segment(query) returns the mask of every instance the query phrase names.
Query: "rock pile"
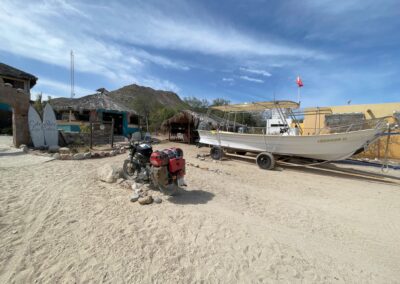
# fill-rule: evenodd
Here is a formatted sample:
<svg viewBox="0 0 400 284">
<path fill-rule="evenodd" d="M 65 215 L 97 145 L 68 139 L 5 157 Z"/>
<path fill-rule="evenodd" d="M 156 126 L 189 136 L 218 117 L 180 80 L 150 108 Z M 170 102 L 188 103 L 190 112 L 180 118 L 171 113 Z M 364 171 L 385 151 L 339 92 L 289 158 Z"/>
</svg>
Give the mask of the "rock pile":
<svg viewBox="0 0 400 284">
<path fill-rule="evenodd" d="M 147 205 L 153 203 L 153 202 L 158 204 L 162 203 L 161 197 L 157 196 L 153 197 L 153 195 L 158 193 L 150 194 L 150 189 L 148 185 L 143 184 L 130 180 L 125 180 L 122 176 L 122 168 L 112 165 L 106 164 L 98 169 L 97 173 L 97 177 L 100 181 L 108 183 L 115 183 L 125 189 L 129 189 L 133 191 L 130 197 L 130 202 L 137 202 L 142 205 Z"/>
</svg>

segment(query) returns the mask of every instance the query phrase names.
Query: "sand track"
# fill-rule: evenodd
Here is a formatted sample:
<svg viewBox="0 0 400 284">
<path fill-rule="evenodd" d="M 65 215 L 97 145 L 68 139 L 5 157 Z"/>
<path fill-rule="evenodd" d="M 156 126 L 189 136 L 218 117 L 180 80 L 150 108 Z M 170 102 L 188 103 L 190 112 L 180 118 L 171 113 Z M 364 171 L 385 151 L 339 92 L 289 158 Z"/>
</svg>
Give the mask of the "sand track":
<svg viewBox="0 0 400 284">
<path fill-rule="evenodd" d="M 216 163 L 194 159 L 195 153 L 208 150 L 181 145 L 184 149 L 188 162 L 212 169 L 220 169 L 221 174 L 190 166 L 187 169 L 188 188 L 175 198 L 165 199 L 162 204 L 143 206 L 129 202 L 130 192 L 115 185 L 101 183 L 95 179 L 96 169 L 104 163 L 122 164 L 123 156 L 97 160 L 75 161 L 54 161 L 19 167 L 0 167 L 0 283 L 83 283 L 90 282 L 121 283 L 143 283 L 241 282 L 357 282 L 384 283 L 397 282 L 400 277 L 400 227 L 398 222 L 400 215 L 400 188 L 396 185 L 372 183 L 367 180 L 355 180 L 286 169 L 282 171 L 262 171 L 252 164 L 235 161 Z"/>
</svg>

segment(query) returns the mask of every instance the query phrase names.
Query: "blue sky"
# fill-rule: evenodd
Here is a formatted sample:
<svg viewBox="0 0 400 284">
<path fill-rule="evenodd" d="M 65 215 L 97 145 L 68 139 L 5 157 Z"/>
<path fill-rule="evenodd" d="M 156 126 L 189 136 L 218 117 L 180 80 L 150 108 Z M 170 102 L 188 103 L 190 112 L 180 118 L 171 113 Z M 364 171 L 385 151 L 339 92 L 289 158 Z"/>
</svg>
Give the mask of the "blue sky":
<svg viewBox="0 0 400 284">
<path fill-rule="evenodd" d="M 400 101 L 400 2 L 396 0 L 376 1 L 367 0 L 341 1 L 334 0 L 274 1 L 253 0 L 243 1 L 78 1 L 3 1 L 0 7 L 0 61 L 36 75 L 40 79 L 31 94 L 42 93 L 53 97 L 70 96 L 69 64 L 71 48 L 75 54 L 75 92 L 77 97 L 93 93 L 100 86 L 112 90 L 133 83 L 176 92 L 182 97 L 191 96 L 210 99 L 221 97 L 236 102 L 245 102 L 276 99 L 297 99 L 296 75 L 300 75 L 305 86 L 301 89 L 302 106 L 341 105 L 351 100 L 352 104 Z"/>
</svg>

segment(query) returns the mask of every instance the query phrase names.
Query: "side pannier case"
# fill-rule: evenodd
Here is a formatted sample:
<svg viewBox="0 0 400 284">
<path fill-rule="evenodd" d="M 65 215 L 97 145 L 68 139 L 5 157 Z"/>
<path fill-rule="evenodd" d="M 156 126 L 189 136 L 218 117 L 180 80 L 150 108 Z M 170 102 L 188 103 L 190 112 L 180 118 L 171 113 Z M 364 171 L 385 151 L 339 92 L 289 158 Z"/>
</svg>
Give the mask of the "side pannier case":
<svg viewBox="0 0 400 284">
<path fill-rule="evenodd" d="M 156 167 L 167 166 L 169 162 L 169 158 L 167 154 L 164 152 L 160 151 L 156 151 L 152 153 L 150 157 L 150 163 L 154 166 Z"/>
</svg>

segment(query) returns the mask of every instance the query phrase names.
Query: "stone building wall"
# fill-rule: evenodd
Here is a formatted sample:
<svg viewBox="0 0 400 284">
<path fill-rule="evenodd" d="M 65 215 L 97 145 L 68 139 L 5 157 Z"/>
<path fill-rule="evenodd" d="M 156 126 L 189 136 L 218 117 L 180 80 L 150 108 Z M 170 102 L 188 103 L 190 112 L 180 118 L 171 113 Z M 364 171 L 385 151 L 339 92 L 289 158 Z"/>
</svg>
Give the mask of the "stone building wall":
<svg viewBox="0 0 400 284">
<path fill-rule="evenodd" d="M 29 99 L 29 94 L 22 90 L 18 90 L 4 84 L 2 80 L 0 82 L 0 103 L 8 104 L 12 108 L 13 112 L 12 116 L 13 124 L 13 141 L 16 148 L 22 144 L 29 144 L 30 140 L 28 121 Z"/>
</svg>

